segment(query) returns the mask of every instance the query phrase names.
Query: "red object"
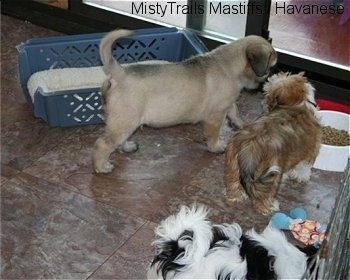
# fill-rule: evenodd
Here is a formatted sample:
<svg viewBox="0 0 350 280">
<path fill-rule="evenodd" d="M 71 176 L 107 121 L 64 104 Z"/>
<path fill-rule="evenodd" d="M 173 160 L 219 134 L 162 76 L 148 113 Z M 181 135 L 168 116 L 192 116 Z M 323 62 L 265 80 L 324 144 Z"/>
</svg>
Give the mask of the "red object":
<svg viewBox="0 0 350 280">
<path fill-rule="evenodd" d="M 348 105 L 343 104 L 327 100 L 323 99 L 316 99 L 316 102 L 320 110 L 329 110 L 341 112 L 345 113 L 350 114 L 350 106 Z"/>
</svg>

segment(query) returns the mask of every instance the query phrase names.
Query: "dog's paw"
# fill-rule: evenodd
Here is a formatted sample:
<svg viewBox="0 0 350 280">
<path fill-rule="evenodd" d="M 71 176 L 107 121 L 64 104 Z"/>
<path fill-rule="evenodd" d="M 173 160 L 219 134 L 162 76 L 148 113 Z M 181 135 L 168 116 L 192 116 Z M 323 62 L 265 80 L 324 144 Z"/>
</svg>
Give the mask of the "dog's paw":
<svg viewBox="0 0 350 280">
<path fill-rule="evenodd" d="M 138 150 L 139 146 L 136 142 L 132 141 L 127 141 L 122 144 L 121 149 L 124 152 L 129 153 L 136 152 Z"/>
<path fill-rule="evenodd" d="M 291 180 L 294 180 L 299 183 L 306 183 L 310 180 L 311 174 L 311 170 L 312 164 L 309 163 L 309 162 L 301 161 L 303 162 L 299 162 L 292 170 L 290 170 L 286 173 L 286 177 Z"/>
<path fill-rule="evenodd" d="M 266 209 L 261 213 L 266 216 L 274 212 L 276 212 L 280 210 L 279 203 L 276 199 L 272 200 L 270 205 L 269 208 Z"/>
<path fill-rule="evenodd" d="M 225 152 L 226 146 L 226 144 L 222 141 L 218 141 L 214 144 L 210 144 L 212 143 L 208 142 L 208 151 L 214 153 L 221 153 Z"/>
<path fill-rule="evenodd" d="M 233 197 L 227 196 L 227 200 L 228 200 L 235 203 L 237 202 L 241 202 L 247 199 L 249 197 L 245 194 L 242 195 L 238 197 Z"/>
<path fill-rule="evenodd" d="M 278 200 L 274 199 L 275 200 L 272 200 L 270 207 L 270 212 L 275 212 L 280 210 L 279 204 Z"/>
<path fill-rule="evenodd" d="M 255 201 L 254 204 L 255 209 L 263 215 L 266 216 L 274 212 L 279 211 L 279 202 L 275 199 L 270 199 L 272 200 L 260 201 Z"/>
<path fill-rule="evenodd" d="M 107 162 L 100 167 L 99 168 L 95 167 L 95 172 L 98 173 L 109 173 L 113 171 L 114 167 L 113 163 Z"/>
<path fill-rule="evenodd" d="M 247 199 L 248 197 L 248 195 L 244 192 L 239 192 L 241 193 L 237 194 L 234 195 L 230 193 L 227 193 L 225 194 L 228 200 L 232 202 L 241 202 Z"/>
</svg>

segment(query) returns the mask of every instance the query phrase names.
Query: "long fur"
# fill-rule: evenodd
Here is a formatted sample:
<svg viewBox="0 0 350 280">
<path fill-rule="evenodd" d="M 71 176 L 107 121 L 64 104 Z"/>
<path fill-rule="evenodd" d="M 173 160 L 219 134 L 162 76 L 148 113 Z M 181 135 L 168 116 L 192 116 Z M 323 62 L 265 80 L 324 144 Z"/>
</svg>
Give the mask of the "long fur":
<svg viewBox="0 0 350 280">
<path fill-rule="evenodd" d="M 320 142 L 321 131 L 315 108 L 312 104 L 314 100 L 314 89 L 307 81 L 303 74 L 293 75 L 282 73 L 271 77 L 265 87 L 265 103 L 268 111 L 262 116 L 233 135 L 226 152 L 226 192 L 229 199 L 238 200 L 250 197 L 256 209 L 265 215 L 274 210 L 278 210 L 278 204 L 275 198 L 284 174 L 303 183 L 309 180 L 311 167 L 318 153 Z"/>
<path fill-rule="evenodd" d="M 289 243 L 282 232 L 269 226 L 260 234 L 252 230 L 242 235 L 241 227 L 237 223 L 217 225 L 213 225 L 207 218 L 208 211 L 205 206 L 200 205 L 190 208 L 183 206 L 178 214 L 168 217 L 155 230 L 156 238 L 153 244 L 156 250 L 155 256 L 151 264 L 147 275 L 148 279 L 261 279 L 265 280 L 272 279 L 299 279 L 303 274 L 307 265 L 308 256 L 296 247 Z"/>
</svg>

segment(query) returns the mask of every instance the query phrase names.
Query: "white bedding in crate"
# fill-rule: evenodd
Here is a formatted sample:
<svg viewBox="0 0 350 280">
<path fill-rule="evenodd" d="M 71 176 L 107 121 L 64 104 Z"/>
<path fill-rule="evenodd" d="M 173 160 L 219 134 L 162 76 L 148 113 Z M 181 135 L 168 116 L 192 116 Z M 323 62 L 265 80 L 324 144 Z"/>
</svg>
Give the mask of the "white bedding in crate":
<svg viewBox="0 0 350 280">
<path fill-rule="evenodd" d="M 96 66 L 94 67 L 68 68 L 56 69 L 51 69 L 37 72 L 31 75 L 28 81 L 27 86 L 30 95 L 33 103 L 34 103 L 34 95 L 38 88 L 41 88 L 43 92 L 50 94 L 59 91 L 70 90 L 83 89 L 96 88 L 101 86 L 106 77 L 102 66 Z M 151 60 L 149 61 L 136 62 L 139 64 L 166 64 L 170 62 L 163 60 Z M 123 66 L 127 66 L 130 64 L 123 64 Z"/>
<path fill-rule="evenodd" d="M 72 68 L 54 69 L 46 70 L 34 73 L 29 79 L 27 84 L 28 90 L 33 102 L 34 102 L 34 95 L 38 88 L 40 88 L 46 93 L 53 93 L 57 91 L 70 90 L 80 89 L 87 88 L 96 88 L 101 86 L 106 77 L 104 72 L 102 66 L 98 66 L 94 67 Z"/>
</svg>

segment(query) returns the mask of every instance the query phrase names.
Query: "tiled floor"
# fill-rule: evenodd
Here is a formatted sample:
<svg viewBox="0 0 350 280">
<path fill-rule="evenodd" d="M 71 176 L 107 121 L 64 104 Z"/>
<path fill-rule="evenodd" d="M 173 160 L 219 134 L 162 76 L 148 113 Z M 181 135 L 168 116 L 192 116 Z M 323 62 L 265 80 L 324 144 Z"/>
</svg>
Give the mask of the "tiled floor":
<svg viewBox="0 0 350 280">
<path fill-rule="evenodd" d="M 103 130 L 103 125 L 68 128 L 51 128 L 40 120 L 33 118 L 23 96 L 19 81 L 16 45 L 30 38 L 52 36 L 58 33 L 2 15 L 1 49 L 1 211 L 1 279 L 8 279 L 143 279 L 153 252 L 151 245 L 154 228 L 159 221 L 175 211 L 183 204 L 190 204 L 196 201 L 207 204 L 212 210 L 210 217 L 214 222 L 239 222 L 245 230 L 253 226 L 260 229 L 267 224 L 268 219 L 254 212 L 249 201 L 233 204 L 225 199 L 223 178 L 224 156 L 207 153 L 199 125 L 183 125 L 165 129 L 142 128 L 132 137 L 140 143 L 140 150 L 133 154 L 114 153 L 112 157 L 116 164 L 116 170 L 108 175 L 96 175 L 92 173 L 90 156 L 94 142 Z M 303 206 L 312 218 L 327 224 L 336 196 L 342 174 L 313 170 L 311 180 L 305 187 L 288 182 L 282 188 L 278 196 L 283 212 L 297 206 Z M 241 111 L 246 121 L 253 120 L 260 112 L 260 95 L 244 93 L 239 101 Z M 230 137 L 231 129 L 226 125 L 221 134 L 225 141 Z"/>
</svg>

